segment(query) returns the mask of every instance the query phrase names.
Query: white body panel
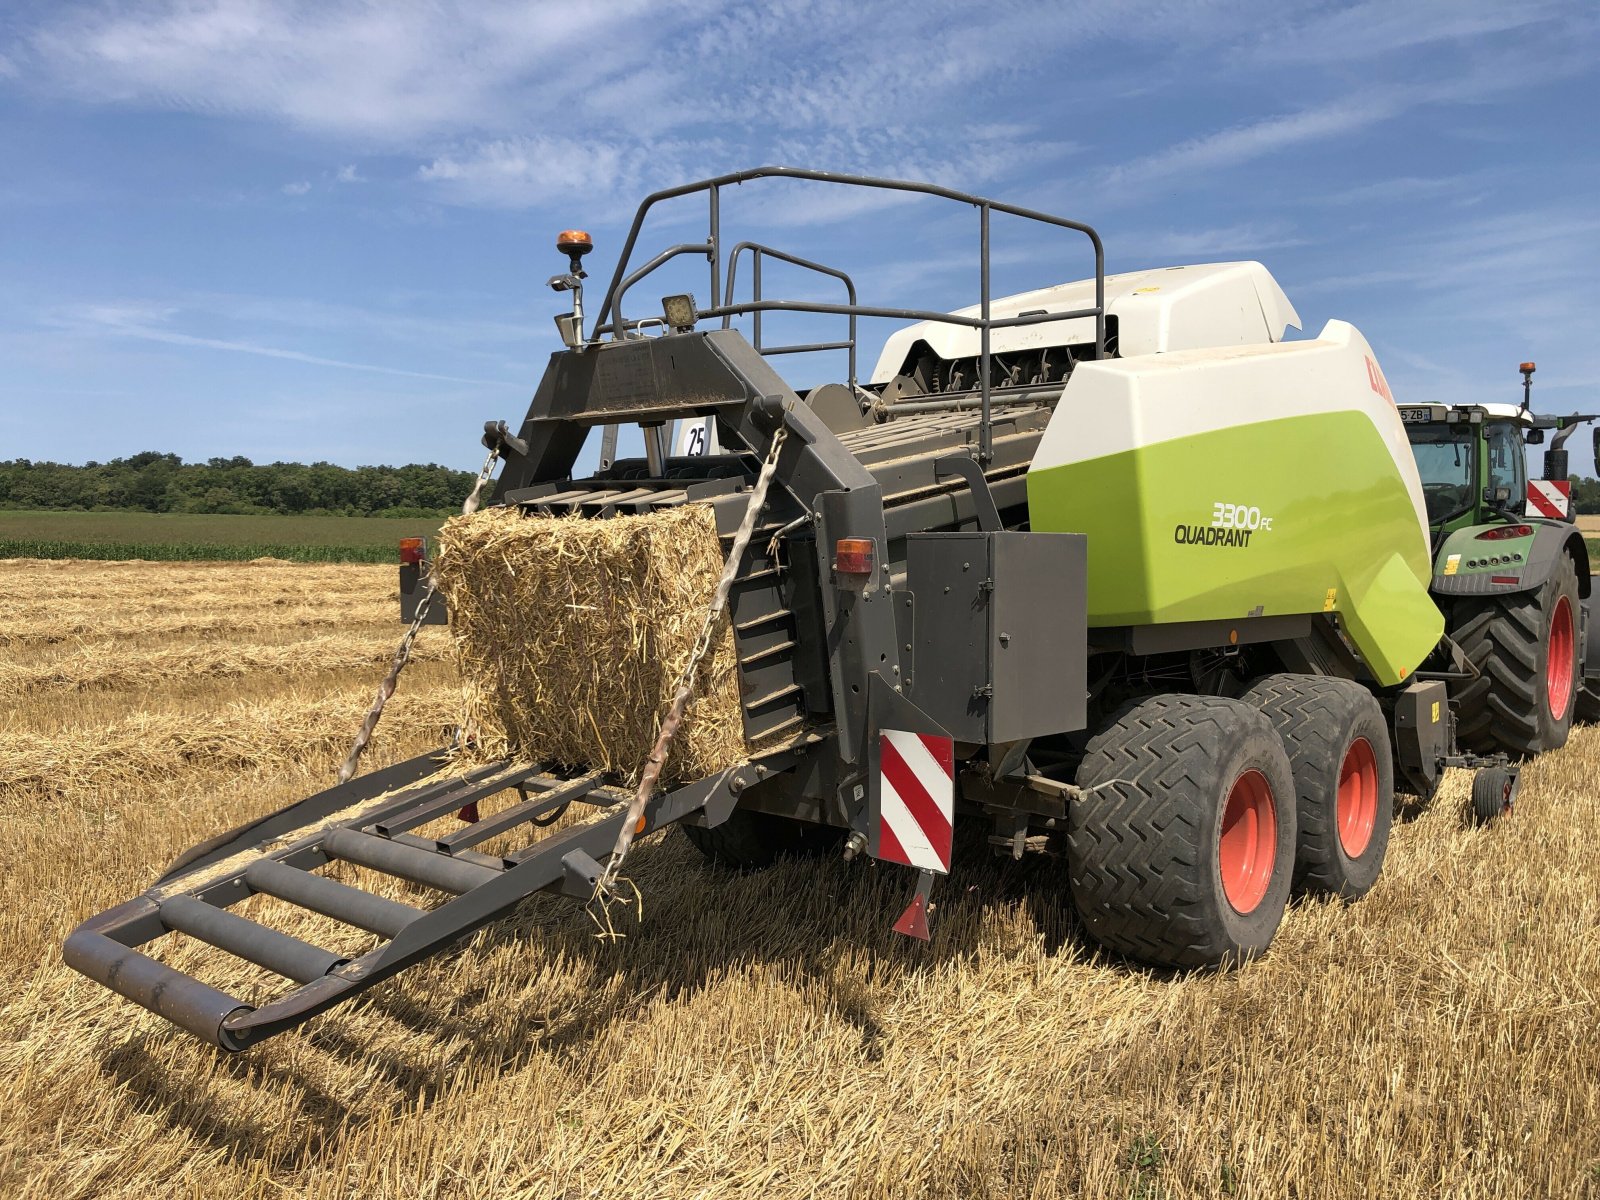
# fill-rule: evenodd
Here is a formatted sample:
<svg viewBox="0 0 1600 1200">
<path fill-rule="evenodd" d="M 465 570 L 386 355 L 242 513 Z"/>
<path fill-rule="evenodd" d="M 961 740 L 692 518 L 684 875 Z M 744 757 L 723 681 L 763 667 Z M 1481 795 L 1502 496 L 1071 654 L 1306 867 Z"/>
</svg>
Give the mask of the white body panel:
<svg viewBox="0 0 1600 1200">
<path fill-rule="evenodd" d="M 1126 357 L 1198 348 L 1272 343 L 1280 339 L 1287 326 L 1299 327 L 1299 316 L 1269 272 L 1260 263 L 1248 261 L 1163 268 L 1105 277 L 1106 312 L 1118 318 L 1118 355 Z M 924 341 L 945 360 L 973 357 L 980 353 L 979 330 L 924 321 L 897 331 L 887 341 L 870 381 L 884 384 L 898 374 L 915 342 Z M 1078 318 L 1055 322 L 992 331 L 990 352 L 999 354 L 1045 347 L 1093 343 L 1094 319 Z M 1066 312 L 1094 306 L 1095 281 L 1088 279 L 992 300 L 991 317 L 1009 317 L 1036 310 Z M 978 306 L 958 310 L 957 315 L 975 317 L 981 314 Z"/>
<path fill-rule="evenodd" d="M 1187 350 L 1138 358 L 1079 362 L 1032 461 L 1032 471 L 1100 458 L 1166 441 L 1287 417 L 1348 411 L 1365 412 L 1377 429 L 1405 483 L 1417 515 L 1418 536 L 1426 548 L 1428 522 L 1420 478 L 1406 432 L 1368 342 L 1351 324 L 1329 320 L 1317 339 L 1285 343 Z"/>
</svg>

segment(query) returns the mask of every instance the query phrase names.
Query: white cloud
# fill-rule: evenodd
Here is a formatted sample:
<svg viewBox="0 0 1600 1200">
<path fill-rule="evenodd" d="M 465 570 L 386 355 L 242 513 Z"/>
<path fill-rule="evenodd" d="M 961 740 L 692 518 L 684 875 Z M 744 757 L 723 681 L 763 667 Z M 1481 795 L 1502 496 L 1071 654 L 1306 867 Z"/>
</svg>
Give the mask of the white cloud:
<svg viewBox="0 0 1600 1200">
<path fill-rule="evenodd" d="M 1306 144 L 1352 133 L 1388 119 L 1400 113 L 1405 105 L 1399 93 L 1373 93 L 1297 112 L 1275 116 L 1193 138 L 1135 160 L 1108 173 L 1110 184 L 1137 184 L 1181 174 L 1202 175 Z"/>
<path fill-rule="evenodd" d="M 285 184 L 280 190 L 283 194 L 293 197 L 306 195 L 312 188 L 312 184 L 308 181 L 296 181 Z"/>
<path fill-rule="evenodd" d="M 1308 239 L 1298 234 L 1285 222 L 1242 223 L 1219 227 L 1190 229 L 1180 228 L 1138 232 L 1117 232 L 1112 239 L 1116 245 L 1136 248 L 1141 261 L 1153 262 L 1179 259 L 1212 258 L 1227 256 L 1258 256 L 1262 251 L 1292 248 L 1308 244 Z"/>
<path fill-rule="evenodd" d="M 356 164 L 350 164 L 342 167 L 337 171 L 335 178 L 337 182 L 346 184 L 366 182 L 365 178 L 359 172 Z"/>
<path fill-rule="evenodd" d="M 317 366 L 406 378 L 497 387 L 515 387 L 520 385 L 504 380 L 473 379 L 314 355 L 296 350 L 231 339 L 199 336 L 167 327 L 180 310 L 171 305 L 136 303 L 82 305 L 63 310 L 52 317 L 51 323 L 80 333 L 101 334 L 180 346 L 273 358 Z"/>
<path fill-rule="evenodd" d="M 1256 49 L 1261 58 L 1278 62 L 1341 64 L 1393 54 L 1440 43 L 1465 43 L 1575 16 L 1570 7 L 1546 0 L 1519 0 L 1513 5 L 1500 0 L 1411 0 L 1406 4 L 1389 0 L 1365 0 L 1361 3 L 1323 10 L 1306 17 L 1291 16 L 1289 26 L 1262 37 Z"/>
</svg>

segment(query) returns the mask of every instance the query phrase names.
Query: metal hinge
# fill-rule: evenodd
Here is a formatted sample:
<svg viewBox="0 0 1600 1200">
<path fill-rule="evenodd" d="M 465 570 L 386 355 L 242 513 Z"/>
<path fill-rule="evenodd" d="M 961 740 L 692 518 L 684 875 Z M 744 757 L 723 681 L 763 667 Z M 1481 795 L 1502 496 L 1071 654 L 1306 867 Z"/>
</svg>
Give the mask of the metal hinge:
<svg viewBox="0 0 1600 1200">
<path fill-rule="evenodd" d="M 992 698 L 994 691 L 992 683 L 988 684 L 974 685 L 972 692 L 973 697 L 978 698 Z"/>
</svg>

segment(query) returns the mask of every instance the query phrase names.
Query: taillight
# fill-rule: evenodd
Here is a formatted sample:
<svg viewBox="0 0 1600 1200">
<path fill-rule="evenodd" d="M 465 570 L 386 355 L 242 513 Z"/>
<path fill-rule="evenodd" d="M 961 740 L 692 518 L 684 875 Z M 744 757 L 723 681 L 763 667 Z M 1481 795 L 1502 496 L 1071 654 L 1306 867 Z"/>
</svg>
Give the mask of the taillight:
<svg viewBox="0 0 1600 1200">
<path fill-rule="evenodd" d="M 1534 530 L 1531 526 L 1524 524 L 1516 524 L 1496 527 L 1488 529 L 1476 535 L 1476 540 L 1483 540 L 1498 541 L 1533 536 Z"/>
<path fill-rule="evenodd" d="M 400 560 L 402 564 L 412 565 L 423 562 L 425 555 L 425 539 L 421 537 L 408 537 L 400 539 L 399 546 Z"/>
<path fill-rule="evenodd" d="M 874 570 L 874 543 L 871 538 L 838 538 L 835 549 L 834 570 L 838 575 L 871 576 Z"/>
</svg>

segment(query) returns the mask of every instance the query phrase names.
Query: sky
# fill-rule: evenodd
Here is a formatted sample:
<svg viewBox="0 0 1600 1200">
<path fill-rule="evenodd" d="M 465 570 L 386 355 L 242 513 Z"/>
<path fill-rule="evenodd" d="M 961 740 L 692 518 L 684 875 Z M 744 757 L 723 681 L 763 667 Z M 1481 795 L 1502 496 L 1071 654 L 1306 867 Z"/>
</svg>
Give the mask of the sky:
<svg viewBox="0 0 1600 1200">
<path fill-rule="evenodd" d="M 1373 344 L 1399 403 L 1520 399 L 1519 361 L 1537 359 L 1535 408 L 1568 412 L 1600 404 L 1600 5 L 1526 0 L 1349 3 L 1153 2 L 1033 4 L 803 0 L 556 3 L 244 0 L 85 4 L 4 0 L 0 16 L 0 459 L 103 460 L 145 450 L 343 464 L 438 462 L 475 470 L 484 420 L 519 421 L 557 340 L 552 316 L 567 306 L 544 282 L 565 265 L 552 243 L 569 226 L 592 232 L 590 310 L 596 308 L 639 199 L 654 189 L 766 163 L 925 180 L 1086 221 L 1102 233 L 1109 270 L 1257 258 L 1280 280 L 1312 337 L 1331 317 L 1353 322 Z M 724 203 L 724 245 L 749 236 L 849 270 L 865 303 L 947 310 L 977 301 L 976 216 L 967 208 L 767 182 L 742 187 Z M 1081 239 L 997 221 L 996 295 L 1090 275 Z M 641 250 L 705 237 L 704 201 L 680 201 L 647 223 Z M 642 284 L 628 315 L 679 289 L 710 299 L 704 265 Z M 797 387 L 844 377 L 838 355 L 775 361 Z M 815 277 L 770 271 L 767 294 L 836 299 Z M 840 337 L 841 327 L 769 318 L 769 341 Z M 892 328 L 867 322 L 861 332 L 863 374 Z"/>
</svg>

